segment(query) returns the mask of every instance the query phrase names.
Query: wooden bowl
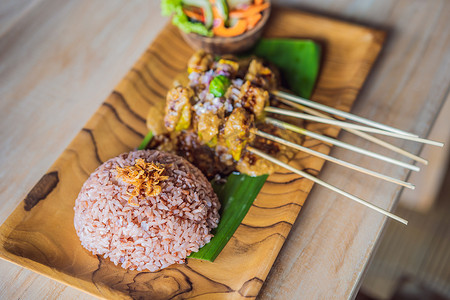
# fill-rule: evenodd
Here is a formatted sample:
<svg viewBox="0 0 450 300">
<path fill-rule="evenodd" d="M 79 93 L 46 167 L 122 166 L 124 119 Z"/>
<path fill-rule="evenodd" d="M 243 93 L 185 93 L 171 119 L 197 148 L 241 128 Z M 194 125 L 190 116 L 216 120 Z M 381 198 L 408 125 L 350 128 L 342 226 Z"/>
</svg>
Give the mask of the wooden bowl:
<svg viewBox="0 0 450 300">
<path fill-rule="evenodd" d="M 186 33 L 180 29 L 181 34 L 186 42 L 194 49 L 202 49 L 208 52 L 218 54 L 227 54 L 243 52 L 251 48 L 258 40 L 261 36 L 264 28 L 270 16 L 271 6 L 263 11 L 261 20 L 257 23 L 255 27 L 238 36 L 232 37 L 208 37 L 192 33 Z M 266 2 L 271 2 L 266 0 Z"/>
</svg>

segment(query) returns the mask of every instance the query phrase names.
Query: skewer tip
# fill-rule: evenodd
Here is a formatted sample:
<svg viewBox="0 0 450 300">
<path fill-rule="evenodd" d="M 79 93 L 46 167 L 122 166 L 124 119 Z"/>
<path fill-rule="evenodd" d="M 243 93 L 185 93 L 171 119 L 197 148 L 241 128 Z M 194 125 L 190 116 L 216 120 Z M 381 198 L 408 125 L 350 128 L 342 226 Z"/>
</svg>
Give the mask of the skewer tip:
<svg viewBox="0 0 450 300">
<path fill-rule="evenodd" d="M 400 220 L 401 223 L 407 226 L 408 225 L 408 221 L 403 219 L 402 220 L 401 222 Z"/>
<path fill-rule="evenodd" d="M 402 218 L 396 215 L 389 212 L 387 212 L 389 213 L 385 215 L 405 225 L 408 225 L 408 220 Z"/>
<path fill-rule="evenodd" d="M 408 221 L 386 210 L 379 207 L 359 198 L 323 181 L 318 178 L 311 175 L 301 170 L 295 168 L 257 149 L 247 145 L 247 150 L 261 157 L 278 165 L 291 171 L 312 181 L 318 184 L 345 196 L 350 199 L 366 206 L 376 211 L 381 213 L 386 216 L 391 218 L 406 225 L 408 224 Z"/>
</svg>

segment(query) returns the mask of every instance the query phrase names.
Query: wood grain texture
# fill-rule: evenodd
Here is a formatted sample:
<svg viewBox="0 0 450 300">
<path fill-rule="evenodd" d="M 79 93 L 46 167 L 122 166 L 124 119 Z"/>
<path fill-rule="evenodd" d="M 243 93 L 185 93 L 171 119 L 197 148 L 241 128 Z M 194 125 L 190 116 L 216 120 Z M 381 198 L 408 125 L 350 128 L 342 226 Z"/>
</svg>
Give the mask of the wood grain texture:
<svg viewBox="0 0 450 300">
<path fill-rule="evenodd" d="M 103 0 L 69 0 L 65 1 L 43 0 L 2 0 L 0 4 L 0 117 L 0 224 L 5 220 L 42 176 L 141 54 L 167 21 L 159 15 L 158 1 L 129 0 L 125 6 L 122 0 L 109 0 L 107 6 Z M 449 95 L 450 77 L 449 0 L 381 0 L 375 1 L 353 0 L 275 0 L 276 4 L 287 5 L 317 14 L 367 25 L 388 31 L 387 43 L 352 109 L 355 113 L 426 136 L 441 106 Z M 315 187 L 309 196 L 280 253 L 259 295 L 260 299 L 345 299 L 355 294 L 386 223 L 385 218 L 324 189 Z M 8 262 L 0 260 L 0 299 L 95 299 L 87 294 Z M 333 164 L 325 164 L 321 178 L 386 208 L 393 208 L 400 194 L 399 188 L 368 177 L 362 177 Z M 334 147 L 332 155 L 405 180 L 409 172 Z M 392 153 L 347 134 L 341 134 L 339 139 L 388 155 Z M 394 142 L 416 153 L 420 151 L 420 144 Z"/>
<path fill-rule="evenodd" d="M 0 21 L 2 34 L 0 38 L 0 142 L 0 179 L 1 202 L 0 209 L 0 223 L 3 223 L 80 130 L 110 93 L 113 87 L 121 80 L 163 27 L 167 19 L 159 15 L 159 3 L 155 1 L 128 1 L 126 5 L 120 0 L 110 0 L 106 6 L 103 0 L 73 1 L 35 0 L 30 1 L 1 1 L 2 15 Z M 92 298 L 85 293 L 0 259 L 0 299 L 16 299 L 20 298 L 37 299 L 69 298 L 78 299 Z M 32 8 L 27 3 L 33 3 Z M 7 4 L 8 10 L 3 10 Z"/>
<path fill-rule="evenodd" d="M 108 298 L 132 298 L 171 299 L 186 298 L 207 299 L 212 298 L 247 299 L 256 297 L 303 204 L 312 187 L 312 182 L 288 172 L 281 172 L 270 176 L 239 228 L 214 263 L 189 259 L 185 265 L 176 265 L 154 273 L 123 270 L 101 257 L 92 255 L 82 248 L 72 225 L 74 201 L 82 184 L 96 167 L 108 159 L 135 148 L 146 133 L 145 117 L 149 109 L 163 112 L 166 93 L 175 76 L 186 67 L 187 60 L 193 52 L 183 40 L 175 27 L 169 25 L 161 33 L 127 74 L 77 136 L 25 199 L 23 206 L 19 206 L 0 228 L 0 255 L 9 260 L 100 297 Z M 349 110 L 382 45 L 384 34 L 379 31 L 295 11 L 276 9 L 273 13 L 268 30 L 264 33 L 268 37 L 310 38 L 320 42 L 324 50 L 321 74 L 313 96 L 317 101 L 345 110 Z M 317 176 L 324 161 L 299 152 L 290 164 Z M 339 129 L 321 124 L 307 124 L 306 128 L 332 136 L 337 136 Z M 311 139 L 305 139 L 304 145 L 327 154 L 330 150 L 330 146 Z"/>
<path fill-rule="evenodd" d="M 321 1 L 307 0 L 295 3 L 288 1 L 282 2 L 312 12 L 337 17 L 387 30 L 386 43 L 352 110 L 356 114 L 421 135 L 427 136 L 441 107 L 450 94 L 450 24 L 447 19 L 450 14 L 450 1 L 363 1 L 353 0 Z M 315 187 L 312 191 L 301 212 L 260 293 L 260 299 L 345 299 L 355 297 L 386 223 L 385 218 L 327 190 Z M 326 164 L 319 177 L 384 208 L 394 209 L 403 189 L 391 184 L 367 178 L 353 172 L 331 164 Z M 331 155 L 400 179 L 408 179 L 409 171 L 334 147 Z M 403 160 L 400 156 L 342 131 L 339 139 L 358 146 Z M 423 146 L 415 143 L 390 140 L 396 145 L 418 154 Z M 402 230 L 411 230 L 407 226 Z M 424 169 L 432 167 L 420 166 Z"/>
</svg>

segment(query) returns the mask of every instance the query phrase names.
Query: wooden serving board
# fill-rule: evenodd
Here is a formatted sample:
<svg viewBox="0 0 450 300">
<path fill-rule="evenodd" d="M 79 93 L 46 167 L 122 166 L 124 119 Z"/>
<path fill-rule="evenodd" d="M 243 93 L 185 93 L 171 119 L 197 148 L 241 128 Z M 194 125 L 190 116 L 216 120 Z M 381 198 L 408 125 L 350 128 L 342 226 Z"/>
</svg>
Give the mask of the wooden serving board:
<svg viewBox="0 0 450 300">
<path fill-rule="evenodd" d="M 175 76 L 186 68 L 186 63 L 193 51 L 183 40 L 175 27 L 168 24 L 54 164 L 0 228 L 0 257 L 99 297 L 108 298 L 134 298 L 167 299 L 191 298 L 200 299 L 222 298 L 233 299 L 247 299 L 256 297 L 306 198 L 312 187 L 313 183 L 288 172 L 281 172 L 270 176 L 241 225 L 214 263 L 191 259 L 184 265 L 176 265 L 154 273 L 148 272 L 127 271 L 98 256 L 94 256 L 82 248 L 73 225 L 73 207 L 80 188 L 91 172 L 103 162 L 121 153 L 135 149 L 147 132 L 145 121 L 148 110 L 153 109 L 163 113 L 165 95 Z M 367 75 L 383 44 L 384 33 L 379 31 L 292 10 L 274 9 L 265 34 L 266 37 L 310 38 L 323 45 L 323 59 L 320 76 L 313 97 L 316 101 L 349 111 Z M 317 176 L 324 161 L 299 152 L 290 164 Z M 325 125 L 308 124 L 306 128 L 332 136 L 338 136 L 338 129 Z M 303 145 L 325 153 L 330 152 L 330 145 L 307 138 Z"/>
</svg>

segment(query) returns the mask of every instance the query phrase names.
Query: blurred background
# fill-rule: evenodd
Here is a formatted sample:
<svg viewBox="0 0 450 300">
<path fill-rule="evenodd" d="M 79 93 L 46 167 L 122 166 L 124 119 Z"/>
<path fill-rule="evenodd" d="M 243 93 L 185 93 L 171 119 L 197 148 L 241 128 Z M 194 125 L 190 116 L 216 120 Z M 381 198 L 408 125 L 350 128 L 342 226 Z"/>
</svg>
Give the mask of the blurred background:
<svg viewBox="0 0 450 300">
<path fill-rule="evenodd" d="M 0 0 L 0 191 L 2 195 L 0 214 L 0 225 L 4 221 L 40 176 L 59 155 L 110 92 L 164 26 L 168 20 L 159 15 L 159 0 L 133 1 L 87 0 Z M 450 0 L 272 0 L 275 5 L 288 5 L 302 10 L 388 31 L 388 36 L 383 50 L 355 104 L 354 111 L 361 110 L 361 100 L 376 97 L 378 90 L 384 89 L 387 97 L 416 97 L 444 103 L 429 130 L 429 139 L 446 142 L 446 149 L 424 147 L 420 150 L 412 146 L 408 149 L 419 153 L 431 162 L 407 180 L 417 185 L 416 191 L 402 191 L 395 213 L 409 220 L 407 228 L 395 222 L 388 222 L 363 277 L 357 299 L 450 299 L 450 162 L 449 158 L 450 130 L 450 20 Z M 85 294 L 1 260 L 0 273 L 0 299 L 63 299 L 88 298 Z M 54 109 L 53 122 L 36 113 L 43 105 Z M 398 86 L 392 87 L 388 78 L 399 77 Z M 26 171 L 10 173 L 18 165 L 22 166 Z M 435 111 L 424 109 L 423 115 L 434 115 Z M 419 124 L 411 130 L 427 131 Z M 21 155 L 22 160 L 18 163 L 10 158 Z M 63 130 L 53 124 L 62 124 Z M 97 11 L 96 18 L 90 18 Z"/>
<path fill-rule="evenodd" d="M 450 158 L 449 154 L 450 134 L 450 103 L 448 97 L 430 133 L 430 138 L 447 142 L 444 150 L 425 146 L 422 150 L 421 155 L 430 159 L 429 165 L 418 173 L 413 173 L 409 180 L 417 185 L 415 191 L 403 189 L 395 213 L 404 217 L 409 221 L 407 228 L 395 222 L 388 223 L 375 254 L 372 258 L 363 280 L 360 291 L 356 299 L 360 300 L 379 299 L 450 299 Z"/>
</svg>

